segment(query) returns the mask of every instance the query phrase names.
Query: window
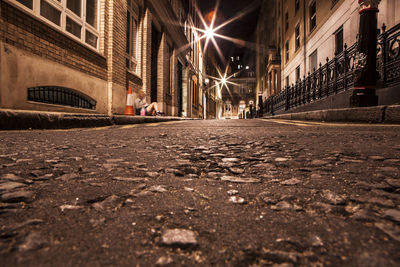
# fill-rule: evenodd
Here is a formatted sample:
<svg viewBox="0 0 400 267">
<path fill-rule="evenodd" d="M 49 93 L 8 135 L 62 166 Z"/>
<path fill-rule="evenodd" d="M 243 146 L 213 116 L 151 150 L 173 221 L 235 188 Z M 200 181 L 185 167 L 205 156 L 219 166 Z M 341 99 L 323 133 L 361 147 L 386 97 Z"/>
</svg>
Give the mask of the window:
<svg viewBox="0 0 400 267">
<path fill-rule="evenodd" d="M 27 7 L 31 9 L 33 9 L 33 0 L 18 0 L 16 1 Z"/>
<path fill-rule="evenodd" d="M 295 80 L 296 82 L 300 80 L 300 66 L 298 66 L 295 71 Z"/>
<path fill-rule="evenodd" d="M 297 25 L 295 29 L 295 47 L 296 51 L 299 49 L 300 45 L 300 25 Z"/>
<path fill-rule="evenodd" d="M 75 38 L 88 45 L 97 49 L 98 47 L 98 40 L 99 36 L 98 27 L 99 5 L 99 0 L 9 0 L 16 5 L 30 9 L 30 13 L 40 18 L 64 32 L 68 35 Z"/>
<path fill-rule="evenodd" d="M 335 55 L 341 53 L 343 50 L 343 27 L 341 26 L 335 33 Z"/>
<path fill-rule="evenodd" d="M 80 17 L 81 15 L 81 0 L 67 0 L 67 8 L 73 12 L 78 16 Z"/>
<path fill-rule="evenodd" d="M 313 70 L 318 68 L 318 58 L 317 49 L 309 56 L 310 62 L 310 70 L 313 71 Z"/>
<path fill-rule="evenodd" d="M 287 41 L 285 45 L 286 59 L 286 64 L 289 60 L 289 42 Z"/>
<path fill-rule="evenodd" d="M 300 0 L 295 0 L 295 13 L 297 13 L 300 8 Z"/>
<path fill-rule="evenodd" d="M 285 14 L 285 31 L 287 31 L 289 27 L 289 16 L 287 11 Z"/>
<path fill-rule="evenodd" d="M 289 85 L 289 76 L 286 76 L 285 81 L 287 88 Z"/>
<path fill-rule="evenodd" d="M 137 70 L 137 40 L 138 20 L 137 9 L 135 4 L 130 0 L 128 2 L 126 22 L 127 27 L 126 34 L 126 67 L 129 71 L 136 72 Z"/>
<path fill-rule="evenodd" d="M 55 7 L 47 2 L 48 1 L 41 0 L 40 5 L 40 15 L 44 17 L 53 23 L 59 26 L 61 25 L 61 11 L 60 11 Z"/>
<path fill-rule="evenodd" d="M 309 11 L 310 9 L 310 32 L 313 31 L 316 26 L 316 1 L 314 1 L 310 6 Z"/>
</svg>

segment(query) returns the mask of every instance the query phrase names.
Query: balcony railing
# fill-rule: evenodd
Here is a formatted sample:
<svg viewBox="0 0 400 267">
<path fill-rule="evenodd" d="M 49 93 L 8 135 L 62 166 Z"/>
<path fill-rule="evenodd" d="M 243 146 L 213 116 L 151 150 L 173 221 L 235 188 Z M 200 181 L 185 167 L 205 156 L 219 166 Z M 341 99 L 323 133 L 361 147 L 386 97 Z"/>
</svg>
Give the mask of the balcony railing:
<svg viewBox="0 0 400 267">
<path fill-rule="evenodd" d="M 273 113 L 277 111 L 288 110 L 302 106 L 352 88 L 354 83 L 354 76 L 357 51 L 357 42 L 348 48 L 345 44 L 345 49 L 331 60 L 327 59 L 324 65 L 320 64 L 319 68 L 308 74 L 308 76 L 298 81 L 293 85 L 285 87 L 282 91 L 275 95 L 270 97 L 263 103 L 264 113 Z M 378 55 L 377 60 L 377 69 L 379 73 L 379 79 L 378 84 L 382 87 L 388 87 L 400 85 L 400 23 L 387 31 L 385 26 L 382 27 L 382 33 L 378 37 L 377 51 Z"/>
<path fill-rule="evenodd" d="M 387 31 L 386 32 L 386 27 L 384 24 L 382 28 L 382 33 L 378 39 L 378 69 L 380 73 L 381 82 L 384 87 L 389 87 L 394 86 L 400 84 L 400 23 Z"/>
<path fill-rule="evenodd" d="M 319 68 L 315 70 L 302 80 L 298 80 L 296 84 L 286 87 L 279 93 L 267 99 L 264 104 L 265 112 L 268 113 L 273 113 L 280 110 L 287 110 L 304 105 L 348 89 L 353 86 L 353 76 L 355 65 L 354 66 L 357 49 L 356 48 L 356 43 L 350 47 L 345 46 L 344 51 L 339 54 L 332 60 L 327 59 L 325 65 L 320 64 Z"/>
</svg>

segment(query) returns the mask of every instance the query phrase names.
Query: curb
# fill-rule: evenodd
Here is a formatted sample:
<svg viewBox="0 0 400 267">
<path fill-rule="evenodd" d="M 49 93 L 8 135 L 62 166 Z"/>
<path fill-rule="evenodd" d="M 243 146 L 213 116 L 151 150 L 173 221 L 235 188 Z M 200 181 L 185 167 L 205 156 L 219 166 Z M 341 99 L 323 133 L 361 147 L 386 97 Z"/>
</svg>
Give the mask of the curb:
<svg viewBox="0 0 400 267">
<path fill-rule="evenodd" d="M 73 114 L 69 113 L 47 112 L 12 110 L 0 109 L 0 130 L 16 130 L 39 129 L 59 129 L 82 128 L 100 127 L 116 125 L 138 124 L 143 123 L 151 123 L 172 121 L 185 120 L 196 120 L 191 118 L 169 117 L 147 117 L 133 116 L 115 115 L 111 116 L 98 114 Z"/>
<path fill-rule="evenodd" d="M 385 106 L 367 107 L 353 108 L 322 110 L 294 113 L 283 114 L 271 116 L 264 116 L 263 118 L 269 119 L 273 119 L 302 120 L 320 121 L 333 122 L 351 122 L 374 123 L 393 123 L 395 124 L 400 123 L 400 105 L 394 105 L 392 106 Z"/>
</svg>

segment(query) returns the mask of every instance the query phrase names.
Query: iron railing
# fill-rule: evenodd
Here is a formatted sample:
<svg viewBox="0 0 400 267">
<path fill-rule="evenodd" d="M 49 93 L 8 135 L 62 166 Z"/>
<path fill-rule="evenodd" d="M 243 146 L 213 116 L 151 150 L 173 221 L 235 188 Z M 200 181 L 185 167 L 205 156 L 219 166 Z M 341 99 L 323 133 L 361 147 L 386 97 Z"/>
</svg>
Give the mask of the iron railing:
<svg viewBox="0 0 400 267">
<path fill-rule="evenodd" d="M 264 104 L 265 113 L 273 113 L 280 110 L 287 110 L 304 105 L 348 89 L 352 87 L 354 82 L 353 76 L 355 65 L 354 66 L 357 49 L 357 43 L 348 48 L 345 43 L 345 49 L 331 60 L 327 58 L 325 66 L 320 63 L 320 67 L 301 80 L 298 80 L 294 85 L 285 87 L 281 92 L 276 95 L 269 97 Z"/>
<path fill-rule="evenodd" d="M 345 44 L 345 49 L 331 60 L 327 59 L 324 65 L 320 64 L 319 68 L 297 82 L 293 85 L 285 87 L 280 93 L 270 97 L 263 103 L 264 113 L 273 113 L 277 111 L 288 110 L 305 105 L 349 89 L 353 87 L 354 81 L 355 64 L 357 52 L 357 42 L 348 48 Z M 388 87 L 400 85 L 400 23 L 387 31 L 385 24 L 382 28 L 382 33 L 378 36 L 377 53 L 377 69 L 379 73 L 379 85 L 382 87 Z"/>
<path fill-rule="evenodd" d="M 81 108 L 95 110 L 96 108 L 96 101 L 89 97 L 81 93 L 69 88 L 54 86 L 42 86 L 29 88 L 28 87 L 27 98 L 30 101 L 52 104 Z"/>
<path fill-rule="evenodd" d="M 400 23 L 387 31 L 386 32 L 386 27 L 385 23 L 382 27 L 382 33 L 378 38 L 378 70 L 380 73 L 381 82 L 384 87 L 389 87 L 394 86 L 400 84 Z"/>
</svg>

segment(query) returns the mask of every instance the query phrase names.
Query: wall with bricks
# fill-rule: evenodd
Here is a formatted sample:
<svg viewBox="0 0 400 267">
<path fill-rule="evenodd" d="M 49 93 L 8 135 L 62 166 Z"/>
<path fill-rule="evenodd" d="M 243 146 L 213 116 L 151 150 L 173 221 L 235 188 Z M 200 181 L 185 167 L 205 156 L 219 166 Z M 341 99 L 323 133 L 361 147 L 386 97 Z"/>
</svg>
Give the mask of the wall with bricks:
<svg viewBox="0 0 400 267">
<path fill-rule="evenodd" d="M 15 47 L 58 63 L 102 79 L 106 80 L 106 58 L 100 53 L 95 52 L 91 49 L 43 23 L 36 18 L 20 10 L 7 2 L 1 1 L 0 4 L 1 8 L 0 25 L 0 40 L 5 43 Z"/>
<path fill-rule="evenodd" d="M 24 109 L 75 112 L 89 112 L 119 114 L 124 112 L 128 87 L 132 87 L 135 97 L 139 90 L 144 90 L 149 97 L 151 93 L 151 60 L 152 24 L 156 25 L 162 37 L 157 60 L 157 100 L 162 111 L 169 115 L 178 115 L 177 72 L 178 56 L 183 65 L 183 86 L 182 95 L 185 114 L 191 116 L 192 106 L 188 72 L 191 68 L 186 57 L 188 51 L 182 52 L 181 48 L 185 42 L 183 28 L 169 20 L 183 22 L 187 17 L 184 1 L 175 0 L 171 7 L 168 2 L 133 0 L 139 6 L 137 40 L 137 70 L 129 71 L 126 67 L 127 0 L 99 0 L 99 30 L 98 49 L 92 48 L 40 18 L 10 0 L 1 0 L 0 8 L 0 108 Z M 96 100 L 97 104 L 94 111 L 27 101 L 27 88 L 37 86 L 57 86 L 70 88 Z M 163 16 L 163 11 L 171 17 L 167 21 Z M 198 98 L 201 99 L 201 92 L 198 91 Z M 201 109 L 196 107 L 198 115 Z M 179 7 L 176 11 L 172 7 Z M 192 56 L 198 58 L 191 52 Z"/>
<path fill-rule="evenodd" d="M 0 53 L 1 62 L 0 67 L 0 108 L 29 109 L 52 111 L 90 112 L 107 113 L 107 92 L 106 88 L 107 78 L 107 59 L 102 50 L 96 51 L 77 41 L 58 30 L 44 23 L 33 15 L 5 1 L 0 1 L 0 44 L 2 49 Z M 59 86 L 73 89 L 81 92 L 98 101 L 96 110 L 77 109 L 68 107 L 37 103 L 27 101 L 27 88 L 37 86 Z"/>
</svg>

